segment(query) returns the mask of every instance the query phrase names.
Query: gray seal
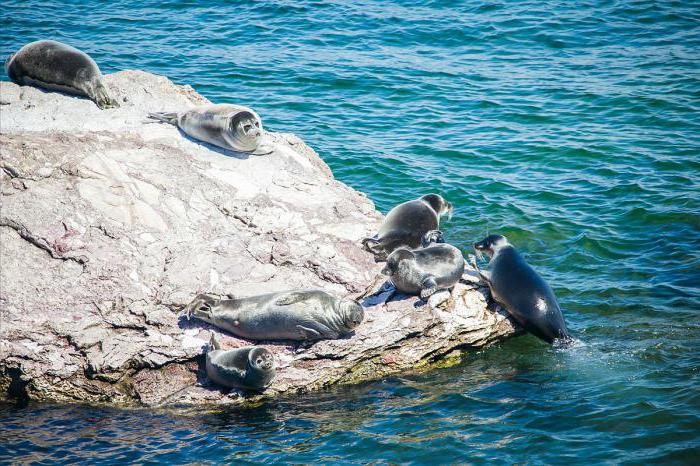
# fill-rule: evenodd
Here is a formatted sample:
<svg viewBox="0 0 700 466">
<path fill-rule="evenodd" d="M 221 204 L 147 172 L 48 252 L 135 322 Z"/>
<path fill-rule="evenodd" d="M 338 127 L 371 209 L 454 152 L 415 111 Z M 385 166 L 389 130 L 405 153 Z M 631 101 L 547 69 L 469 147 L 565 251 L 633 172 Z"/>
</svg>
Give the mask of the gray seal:
<svg viewBox="0 0 700 466">
<path fill-rule="evenodd" d="M 365 249 L 374 254 L 378 260 L 385 260 L 389 254 L 401 247 L 411 249 L 419 247 L 425 234 L 430 231 L 438 229 L 441 216 L 448 214 L 448 218 L 452 216 L 453 206 L 438 194 L 429 194 L 417 199 L 400 204 L 389 211 L 377 235 L 372 238 L 365 238 L 362 242 Z"/>
<path fill-rule="evenodd" d="M 259 115 L 250 108 L 233 104 L 217 104 L 203 106 L 180 112 L 161 112 L 149 113 L 149 118 L 174 125 L 193 138 L 233 151 L 258 155 L 270 153 L 270 149 L 261 145 L 264 130 Z"/>
<path fill-rule="evenodd" d="M 196 317 L 240 337 L 252 340 L 291 340 L 302 341 L 341 338 L 349 333 L 362 322 L 364 315 L 363 307 L 356 301 L 348 299 L 339 299 L 323 291 L 317 290 L 307 290 L 265 294 L 246 298 L 218 299 L 208 294 L 200 294 L 185 308 L 184 313 L 188 318 Z"/>
<path fill-rule="evenodd" d="M 39 87 L 46 89 L 87 97 L 96 103 L 100 109 L 119 107 L 118 103 L 110 97 L 104 84 L 99 68 L 93 59 L 83 52 L 71 46 L 52 40 L 42 40 L 27 44 L 8 58 L 5 63 L 5 70 L 9 78 L 17 84 Z"/>
<path fill-rule="evenodd" d="M 253 346 L 228 350 L 222 350 L 220 344 L 212 333 L 206 358 L 206 373 L 210 380 L 222 386 L 250 391 L 262 391 L 270 384 L 275 374 L 275 365 L 272 353 L 268 350 L 262 347 Z"/>
<path fill-rule="evenodd" d="M 571 338 L 567 330 L 563 315 L 552 289 L 544 280 L 522 257 L 503 235 L 490 235 L 483 240 L 474 244 L 474 248 L 480 256 L 483 252 L 490 257 L 489 271 L 481 271 L 472 257 L 472 264 L 490 288 L 493 299 L 504 306 L 508 313 L 516 319 L 527 331 L 551 344 L 557 339 L 570 340 Z"/>
<path fill-rule="evenodd" d="M 388 276 L 398 290 L 408 294 L 420 295 L 421 299 L 426 299 L 439 290 L 451 288 L 458 282 L 464 273 L 465 263 L 463 255 L 459 249 L 449 244 L 442 243 L 442 235 L 439 231 L 427 232 L 422 243 L 423 247 L 411 250 L 404 248 L 399 248 L 389 255 L 382 273 Z"/>
</svg>

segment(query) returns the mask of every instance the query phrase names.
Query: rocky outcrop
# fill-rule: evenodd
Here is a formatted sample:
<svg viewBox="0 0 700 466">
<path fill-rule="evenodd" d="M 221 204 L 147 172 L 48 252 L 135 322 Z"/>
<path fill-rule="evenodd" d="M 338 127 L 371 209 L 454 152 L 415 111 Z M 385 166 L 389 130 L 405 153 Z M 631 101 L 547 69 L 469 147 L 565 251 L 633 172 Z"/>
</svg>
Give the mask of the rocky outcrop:
<svg viewBox="0 0 700 466">
<path fill-rule="evenodd" d="M 368 380 L 434 363 L 461 349 L 483 346 L 515 333 L 514 325 L 501 311 L 487 308 L 487 293 L 470 274 L 451 293 L 441 292 L 426 303 L 412 297 L 396 295 L 378 279 L 379 266 L 357 241 L 375 232 L 382 217 L 367 197 L 336 180 L 320 156 L 294 135 L 267 133 L 274 154 L 258 157 L 230 153 L 188 138 L 172 126 L 144 121 L 147 112 L 177 110 L 208 102 L 188 86 L 177 86 L 165 78 L 135 70 L 106 76 L 105 82 L 122 107 L 101 112 L 91 101 L 4 82 L 0 83 L 1 206 L 0 213 L 0 396 L 64 402 L 104 402 L 125 405 L 233 404 L 247 400 L 236 392 L 227 393 L 208 383 L 202 371 L 202 358 L 212 327 L 179 316 L 181 309 L 199 292 L 242 296 L 296 288 L 320 288 L 338 295 L 360 297 L 367 307 L 365 320 L 350 339 L 296 345 L 263 342 L 275 355 L 278 376 L 263 397 L 316 389 L 330 385 Z M 223 334 L 219 337 L 224 348 L 242 347 L 251 343 Z"/>
</svg>

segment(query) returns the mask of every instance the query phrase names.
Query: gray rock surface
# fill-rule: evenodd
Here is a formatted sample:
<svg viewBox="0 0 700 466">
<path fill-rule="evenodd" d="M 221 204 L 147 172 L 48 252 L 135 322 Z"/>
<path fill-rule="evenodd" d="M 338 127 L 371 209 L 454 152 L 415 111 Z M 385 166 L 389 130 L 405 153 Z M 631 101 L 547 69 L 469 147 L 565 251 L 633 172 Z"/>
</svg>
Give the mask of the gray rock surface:
<svg viewBox="0 0 700 466">
<path fill-rule="evenodd" d="M 145 122 L 148 111 L 174 111 L 209 102 L 188 86 L 177 86 L 165 78 L 138 71 L 125 71 L 106 76 L 105 82 L 122 107 L 101 111 L 91 101 L 5 82 L 0 83 L 1 202 L 0 211 L 0 398 L 16 397 L 63 402 L 88 402 L 151 406 L 242 403 L 250 398 L 212 386 L 202 372 L 202 355 L 213 328 L 201 322 L 184 320 L 178 313 L 198 293 L 248 295 L 298 288 L 320 288 L 339 295 L 365 298 L 366 319 L 351 338 L 298 345 L 263 342 L 275 355 L 279 374 L 264 397 L 380 378 L 389 374 L 429 366 L 462 348 L 481 347 L 517 331 L 502 311 L 487 308 L 487 290 L 478 287 L 470 271 L 453 291 L 436 294 L 426 304 L 414 297 L 394 296 L 377 276 L 380 266 L 359 246 L 360 239 L 375 232 L 382 218 L 366 196 L 337 181 L 317 153 L 292 134 L 266 134 L 276 152 L 260 157 L 235 154 L 187 138 L 173 126 Z M 223 333 L 220 337 L 224 349 L 251 344 Z"/>
</svg>

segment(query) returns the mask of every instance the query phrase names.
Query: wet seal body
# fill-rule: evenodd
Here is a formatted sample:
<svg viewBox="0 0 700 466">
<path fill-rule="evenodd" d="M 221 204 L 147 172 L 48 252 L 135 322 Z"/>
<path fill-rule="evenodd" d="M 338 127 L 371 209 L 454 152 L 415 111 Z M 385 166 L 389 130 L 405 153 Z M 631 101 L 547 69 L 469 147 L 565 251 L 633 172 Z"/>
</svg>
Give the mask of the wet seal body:
<svg viewBox="0 0 700 466">
<path fill-rule="evenodd" d="M 165 112 L 149 113 L 149 118 L 175 125 L 188 135 L 196 139 L 233 151 L 261 155 L 272 152 L 269 148 L 262 146 L 263 130 L 261 119 L 256 112 L 247 107 L 231 104 L 215 104 L 195 108 L 182 112 Z"/>
<path fill-rule="evenodd" d="M 430 231 L 438 229 L 441 216 L 447 214 L 451 216 L 454 207 L 441 196 L 436 194 L 429 194 L 414 200 L 403 203 L 393 208 L 387 215 L 377 235 L 372 238 L 365 238 L 362 242 L 365 249 L 374 254 L 377 259 L 385 260 L 389 254 L 401 247 L 412 249 L 419 247 L 424 235 Z"/>
<path fill-rule="evenodd" d="M 275 374 L 275 365 L 272 353 L 265 348 L 253 346 L 228 350 L 222 350 L 213 333 L 206 356 L 206 373 L 210 380 L 222 386 L 249 391 L 262 391 L 270 384 Z"/>
<path fill-rule="evenodd" d="M 95 61 L 82 51 L 68 45 L 53 40 L 43 40 L 27 44 L 5 61 L 5 70 L 9 78 L 14 82 L 20 85 L 34 86 L 76 95 L 85 96 L 94 101 L 100 109 L 119 107 L 118 103 L 110 97 L 103 82 L 102 75 Z"/>
<path fill-rule="evenodd" d="M 349 333 L 364 319 L 364 310 L 358 302 L 350 299 L 339 299 L 323 291 L 316 290 L 273 293 L 238 299 L 217 299 L 210 295 L 200 294 L 184 309 L 187 317 L 196 317 L 242 338 L 253 340 L 288 340 L 303 341 L 340 338 Z"/>
<path fill-rule="evenodd" d="M 463 275 L 465 264 L 463 256 L 460 250 L 453 246 L 442 242 L 442 236 L 439 231 L 427 232 L 422 243 L 423 247 L 411 250 L 404 248 L 399 248 L 389 255 L 382 273 L 389 276 L 394 285 L 398 290 L 408 294 L 418 295 L 425 300 L 439 290 L 452 288 Z"/>
<path fill-rule="evenodd" d="M 555 339 L 571 340 L 563 316 L 553 291 L 540 275 L 527 263 L 513 246 L 502 235 L 491 235 L 473 246 L 478 254 L 485 253 L 491 257 L 488 271 L 481 271 L 473 260 L 474 267 L 489 286 L 494 299 L 505 307 L 508 312 L 529 332 L 549 343 L 553 343 Z"/>
</svg>

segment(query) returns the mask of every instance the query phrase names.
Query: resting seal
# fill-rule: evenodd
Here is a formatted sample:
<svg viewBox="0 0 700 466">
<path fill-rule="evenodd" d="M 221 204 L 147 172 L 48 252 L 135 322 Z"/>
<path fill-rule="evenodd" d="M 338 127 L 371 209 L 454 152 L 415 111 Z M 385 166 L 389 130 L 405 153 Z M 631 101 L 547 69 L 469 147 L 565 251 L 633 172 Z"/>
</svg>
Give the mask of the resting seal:
<svg viewBox="0 0 700 466">
<path fill-rule="evenodd" d="M 263 135 L 262 121 L 256 112 L 247 107 L 231 104 L 217 104 L 199 107 L 182 112 L 163 112 L 149 113 L 149 118 L 175 125 L 188 135 L 196 139 L 201 140 L 226 149 L 246 153 L 252 153 L 256 155 L 263 155 L 271 151 L 260 147 Z"/>
<path fill-rule="evenodd" d="M 403 203 L 393 208 L 387 215 L 377 235 L 372 238 L 365 238 L 362 243 L 366 250 L 372 253 L 380 260 L 386 259 L 389 254 L 400 247 L 412 249 L 420 246 L 422 238 L 427 232 L 438 229 L 440 217 L 445 214 L 452 215 L 453 206 L 441 196 L 436 194 L 427 194 L 418 199 Z"/>
<path fill-rule="evenodd" d="M 433 231 L 426 234 L 422 242 L 423 247 L 411 250 L 404 248 L 399 248 L 389 255 L 382 273 L 388 276 L 398 290 L 408 294 L 417 294 L 424 300 L 441 289 L 448 289 L 454 286 L 463 275 L 465 264 L 461 251 L 452 245 L 441 243 L 443 237 L 439 231 Z"/>
<path fill-rule="evenodd" d="M 494 300 L 498 302 L 529 332 L 549 343 L 553 343 L 555 339 L 570 339 L 562 313 L 552 289 L 531 266 L 527 264 L 515 248 L 502 235 L 491 235 L 473 245 L 478 254 L 485 253 L 491 258 L 489 266 L 490 271 L 481 271 L 472 259 L 475 268 L 488 285 Z"/>
<path fill-rule="evenodd" d="M 263 347 L 245 347 L 226 351 L 222 350 L 213 333 L 209 345 L 209 349 L 206 355 L 206 370 L 208 378 L 218 384 L 226 387 L 247 390 L 260 391 L 267 387 L 271 382 L 275 374 L 275 366 L 272 353 Z"/>
<path fill-rule="evenodd" d="M 14 82 L 20 85 L 34 86 L 87 97 L 96 103 L 100 109 L 119 107 L 118 103 L 110 97 L 103 82 L 101 73 L 95 61 L 82 51 L 68 45 L 53 40 L 43 40 L 27 44 L 14 54 L 7 58 L 5 65 L 5 70 L 9 78 Z"/>
<path fill-rule="evenodd" d="M 184 310 L 188 318 L 194 316 L 240 337 L 252 340 L 306 340 L 337 339 L 347 334 L 360 324 L 364 316 L 364 311 L 361 305 L 353 300 L 336 298 L 326 292 L 318 290 L 309 290 L 266 294 L 247 298 L 219 300 L 210 295 L 200 294 Z"/>
</svg>

